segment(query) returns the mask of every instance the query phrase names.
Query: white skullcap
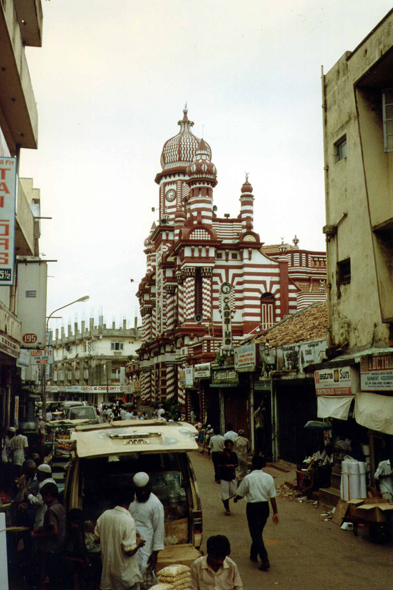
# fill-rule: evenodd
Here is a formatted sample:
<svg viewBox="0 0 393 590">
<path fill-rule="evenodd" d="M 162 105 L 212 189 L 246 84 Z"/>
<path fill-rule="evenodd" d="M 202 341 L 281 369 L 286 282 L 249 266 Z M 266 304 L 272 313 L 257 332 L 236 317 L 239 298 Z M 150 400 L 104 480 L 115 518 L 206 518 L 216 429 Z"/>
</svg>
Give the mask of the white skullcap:
<svg viewBox="0 0 393 590">
<path fill-rule="evenodd" d="M 145 486 L 149 483 L 149 477 L 147 473 L 143 472 L 138 472 L 133 478 L 133 482 L 136 487 L 141 488 Z"/>
<path fill-rule="evenodd" d="M 42 464 L 37 467 L 38 471 L 51 474 L 52 472 L 51 467 L 47 464 Z"/>
<path fill-rule="evenodd" d="M 14 427 L 9 427 L 8 431 L 9 430 L 11 432 L 16 432 L 16 428 Z"/>
</svg>

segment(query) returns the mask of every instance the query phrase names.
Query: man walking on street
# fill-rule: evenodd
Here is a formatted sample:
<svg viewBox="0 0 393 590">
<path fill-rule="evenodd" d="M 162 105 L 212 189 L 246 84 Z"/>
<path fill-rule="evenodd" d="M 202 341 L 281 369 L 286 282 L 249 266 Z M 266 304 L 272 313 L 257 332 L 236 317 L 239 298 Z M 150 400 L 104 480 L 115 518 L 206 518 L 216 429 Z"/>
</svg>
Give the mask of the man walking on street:
<svg viewBox="0 0 393 590">
<path fill-rule="evenodd" d="M 233 425 L 232 423 L 228 423 L 227 426 L 227 431 L 224 435 L 224 439 L 227 440 L 229 439 L 230 440 L 233 442 L 238 437 L 238 433 L 234 432 L 233 429 Z"/>
<path fill-rule="evenodd" d="M 243 590 L 243 586 L 238 569 L 234 561 L 229 558 L 230 552 L 230 544 L 228 538 L 222 535 L 210 536 L 207 542 L 207 556 L 202 556 L 195 560 L 191 567 L 191 581 L 190 590 Z"/>
<path fill-rule="evenodd" d="M 144 579 L 144 585 L 149 587 L 150 582 L 155 579 L 155 574 L 158 556 L 158 552 L 164 549 L 164 538 L 165 534 L 164 523 L 164 509 L 162 504 L 155 494 L 151 492 L 150 480 L 148 474 L 144 472 L 139 472 L 134 476 L 133 481 L 136 491 L 136 500 L 130 504 L 128 509 L 135 521 L 136 529 L 141 536 L 145 539 L 146 543 L 142 549 L 138 552 L 138 561 L 141 574 Z"/>
<path fill-rule="evenodd" d="M 237 495 L 234 501 L 236 502 L 244 497 L 247 504 L 246 512 L 249 529 L 252 542 L 250 553 L 250 559 L 256 562 L 259 554 L 262 563 L 259 569 L 266 572 L 270 566 L 268 555 L 263 540 L 263 530 L 269 515 L 269 499 L 271 503 L 273 511 L 273 522 L 278 525 L 279 521 L 276 500 L 275 501 L 276 492 L 273 478 L 270 475 L 263 472 L 264 460 L 260 455 L 254 455 L 252 460 L 253 470 L 250 474 L 245 476 L 237 491 Z"/>
<path fill-rule="evenodd" d="M 209 451 L 211 452 L 213 465 L 214 466 L 215 480 L 218 483 L 220 483 L 220 478 L 218 466 L 218 458 L 221 452 L 223 452 L 225 440 L 223 436 L 219 434 L 219 429 L 215 427 L 214 431 L 214 435 L 210 437 L 209 444 Z"/>
<path fill-rule="evenodd" d="M 238 465 L 238 461 L 236 453 L 232 452 L 233 444 L 232 440 L 228 439 L 225 442 L 224 451 L 218 455 L 218 463 L 221 491 L 221 498 L 224 505 L 226 516 L 232 515 L 229 508 L 229 500 L 236 495 L 236 486 L 237 488 L 235 470 Z"/>
<path fill-rule="evenodd" d="M 26 452 L 28 448 L 28 441 L 27 437 L 22 434 L 23 430 L 18 429 L 15 436 L 11 439 L 10 446 L 11 451 L 13 455 L 13 463 L 16 467 L 17 473 L 16 475 L 22 475 L 23 466 L 26 456 Z"/>
<path fill-rule="evenodd" d="M 95 537 L 100 540 L 102 561 L 102 574 L 100 587 L 104 589 L 117 590 L 138 590 L 142 577 L 139 571 L 138 562 L 136 554 L 140 547 L 144 547 L 145 541 L 137 535 L 135 523 L 128 509 L 129 503 L 134 499 L 134 492 L 129 488 L 121 487 L 117 490 L 116 497 L 117 506 L 113 509 L 105 511 L 97 521 L 94 533 Z"/>
</svg>

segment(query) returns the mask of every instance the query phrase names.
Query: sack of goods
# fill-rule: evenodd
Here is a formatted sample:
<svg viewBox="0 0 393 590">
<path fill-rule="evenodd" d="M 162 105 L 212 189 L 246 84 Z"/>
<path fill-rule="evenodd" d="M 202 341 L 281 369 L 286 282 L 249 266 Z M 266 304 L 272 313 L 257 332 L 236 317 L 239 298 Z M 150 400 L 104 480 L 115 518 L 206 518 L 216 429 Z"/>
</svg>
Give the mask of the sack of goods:
<svg viewBox="0 0 393 590">
<path fill-rule="evenodd" d="M 188 590 L 190 587 L 190 568 L 185 565 L 178 564 L 174 565 L 168 566 L 158 572 L 157 577 L 159 580 L 160 584 L 154 587 L 154 590 Z"/>
</svg>

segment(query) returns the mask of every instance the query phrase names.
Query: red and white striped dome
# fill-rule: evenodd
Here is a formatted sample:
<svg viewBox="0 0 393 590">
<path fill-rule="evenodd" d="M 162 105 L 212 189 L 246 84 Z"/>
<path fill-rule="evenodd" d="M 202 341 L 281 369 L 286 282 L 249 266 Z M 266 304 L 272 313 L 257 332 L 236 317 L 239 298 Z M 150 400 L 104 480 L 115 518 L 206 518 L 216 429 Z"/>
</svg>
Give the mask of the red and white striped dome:
<svg viewBox="0 0 393 590">
<path fill-rule="evenodd" d="M 211 161 L 211 157 L 209 153 L 209 147 L 202 138 L 199 142 L 194 161 L 187 166 L 187 173 L 189 177 L 189 180 L 195 180 L 200 179 L 213 181 L 216 185 L 217 171 L 216 166 Z"/>
<path fill-rule="evenodd" d="M 163 170 L 174 168 L 180 166 L 185 166 L 194 161 L 200 140 L 196 136 L 192 134 L 190 129 L 194 124 L 194 122 L 190 121 L 187 115 L 188 111 L 186 107 L 183 111 L 183 119 L 177 123 L 180 125 L 180 130 L 178 134 L 165 142 L 161 156 L 161 165 Z M 211 159 L 212 153 L 210 146 L 206 143 L 206 147 L 210 159 Z"/>
</svg>

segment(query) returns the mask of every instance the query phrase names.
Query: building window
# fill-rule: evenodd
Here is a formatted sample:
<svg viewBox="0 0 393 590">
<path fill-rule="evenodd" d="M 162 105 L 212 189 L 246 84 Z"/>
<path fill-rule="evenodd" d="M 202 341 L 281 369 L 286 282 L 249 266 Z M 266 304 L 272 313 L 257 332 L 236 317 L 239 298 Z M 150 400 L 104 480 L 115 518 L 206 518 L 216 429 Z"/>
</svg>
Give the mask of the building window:
<svg viewBox="0 0 393 590">
<path fill-rule="evenodd" d="M 345 134 L 339 141 L 334 144 L 334 151 L 335 161 L 336 163 L 343 159 L 347 157 L 347 139 Z"/>
<path fill-rule="evenodd" d="M 348 258 L 344 260 L 337 263 L 337 284 L 340 285 L 349 284 L 351 281 L 351 269 L 350 258 Z"/>
<path fill-rule="evenodd" d="M 384 143 L 384 151 L 388 153 L 389 152 L 393 152 L 393 89 L 388 89 L 382 92 L 383 114 L 383 121 Z"/>
<path fill-rule="evenodd" d="M 117 350 L 115 351 L 122 350 L 123 350 L 123 342 L 111 342 L 111 350 Z"/>
<path fill-rule="evenodd" d="M 266 330 L 272 327 L 275 323 L 275 299 L 273 294 L 269 293 L 262 294 L 261 303 L 261 326 L 262 330 Z"/>
</svg>

